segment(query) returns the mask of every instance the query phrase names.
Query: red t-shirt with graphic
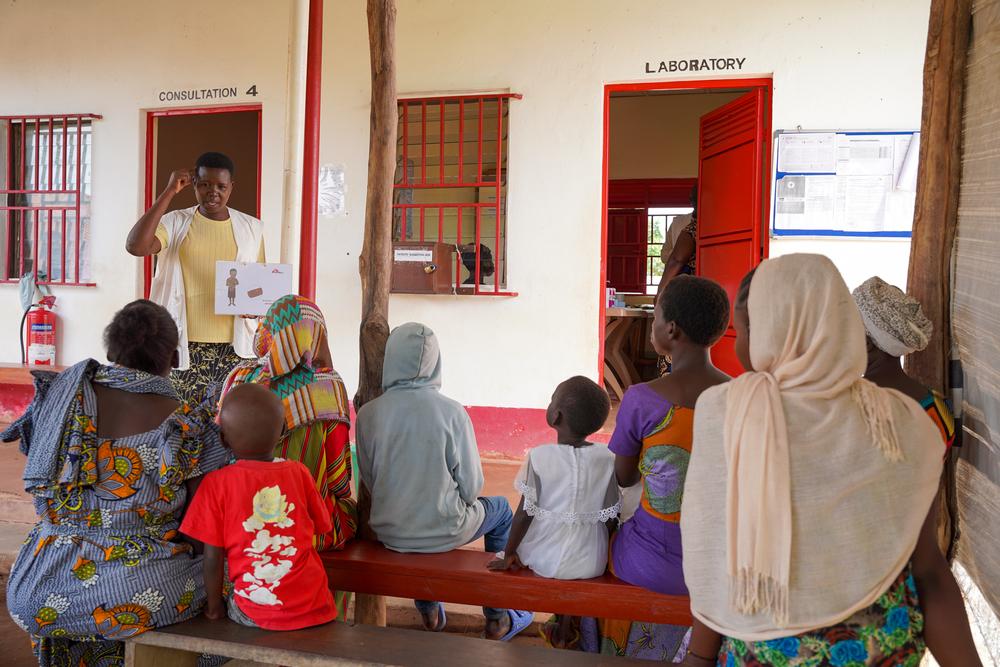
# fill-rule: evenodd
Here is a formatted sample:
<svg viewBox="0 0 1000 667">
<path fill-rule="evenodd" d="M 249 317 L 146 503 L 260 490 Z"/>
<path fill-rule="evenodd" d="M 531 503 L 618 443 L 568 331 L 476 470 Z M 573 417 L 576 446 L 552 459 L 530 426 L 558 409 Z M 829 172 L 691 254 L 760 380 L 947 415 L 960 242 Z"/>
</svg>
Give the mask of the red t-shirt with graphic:
<svg viewBox="0 0 1000 667">
<path fill-rule="evenodd" d="M 293 630 L 326 623 L 336 618 L 336 610 L 320 558 L 313 545 L 313 537 L 332 530 L 331 520 L 308 469 L 300 462 L 277 460 L 268 462 L 241 460 L 205 476 L 182 522 L 181 531 L 195 539 L 224 550 L 234 588 L 234 599 L 241 610 L 260 627 L 270 630 Z"/>
</svg>

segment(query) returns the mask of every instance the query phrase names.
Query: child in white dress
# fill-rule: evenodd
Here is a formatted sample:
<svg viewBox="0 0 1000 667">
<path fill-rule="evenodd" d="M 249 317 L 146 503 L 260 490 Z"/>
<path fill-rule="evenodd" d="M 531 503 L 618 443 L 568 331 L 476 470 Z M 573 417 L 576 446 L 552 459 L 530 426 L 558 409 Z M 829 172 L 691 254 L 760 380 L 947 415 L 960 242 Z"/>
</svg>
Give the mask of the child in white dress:
<svg viewBox="0 0 1000 667">
<path fill-rule="evenodd" d="M 609 536 L 616 526 L 621 507 L 621 498 L 614 471 L 615 457 L 604 445 L 589 443 L 587 438 L 602 427 L 609 413 L 610 402 L 606 391 L 588 378 L 577 376 L 564 381 L 555 390 L 546 414 L 548 423 L 557 433 L 557 443 L 538 446 L 530 451 L 515 481 L 515 487 L 522 495 L 513 522 L 505 551 L 487 566 L 494 571 L 528 567 L 539 576 L 561 579 L 583 579 L 597 577 L 605 572 L 608 560 Z"/>
</svg>

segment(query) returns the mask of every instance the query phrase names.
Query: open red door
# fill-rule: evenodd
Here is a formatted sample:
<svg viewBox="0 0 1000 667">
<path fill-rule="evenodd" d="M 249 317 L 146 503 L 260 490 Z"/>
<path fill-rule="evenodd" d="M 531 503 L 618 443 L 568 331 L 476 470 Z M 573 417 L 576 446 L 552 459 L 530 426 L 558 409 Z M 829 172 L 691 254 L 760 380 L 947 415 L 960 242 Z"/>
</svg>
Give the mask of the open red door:
<svg viewBox="0 0 1000 667">
<path fill-rule="evenodd" d="M 607 252 L 607 279 L 617 292 L 628 293 L 646 293 L 647 225 L 647 209 L 640 209 L 617 209 L 608 211 Z"/>
<path fill-rule="evenodd" d="M 770 124 L 765 89 L 756 89 L 700 118 L 697 254 L 698 274 L 715 280 L 725 287 L 732 301 L 744 275 L 761 261 L 765 254 L 764 213 L 766 202 L 764 188 L 767 154 L 766 150 Z M 736 358 L 734 350 L 735 332 L 731 325 L 713 351 L 713 359 L 716 365 L 725 372 L 735 376 L 743 370 Z"/>
</svg>

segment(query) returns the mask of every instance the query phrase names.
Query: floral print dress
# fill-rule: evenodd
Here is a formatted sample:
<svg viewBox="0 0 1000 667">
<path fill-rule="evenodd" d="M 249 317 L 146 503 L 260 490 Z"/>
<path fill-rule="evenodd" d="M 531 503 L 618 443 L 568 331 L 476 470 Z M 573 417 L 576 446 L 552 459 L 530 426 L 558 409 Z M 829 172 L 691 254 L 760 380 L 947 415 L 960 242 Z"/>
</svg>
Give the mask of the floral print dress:
<svg viewBox="0 0 1000 667">
<path fill-rule="evenodd" d="M 872 605 L 840 624 L 796 636 L 765 641 L 747 642 L 730 638 L 724 640 L 718 659 L 719 667 L 918 667 L 925 651 L 923 635 L 924 622 L 912 573 L 909 565 L 882 596 Z"/>
<path fill-rule="evenodd" d="M 205 601 L 201 557 L 193 554 L 191 546 L 180 540 L 178 529 L 187 499 L 186 481 L 224 465 L 230 457 L 214 426 L 208 406 L 194 410 L 184 405 L 155 430 L 118 439 L 97 439 L 93 388 L 86 383 L 74 399 L 83 409 L 76 410 L 75 427 L 96 446 L 80 448 L 80 469 L 94 480 L 93 484 L 57 488 L 51 493 L 34 495 L 34 504 L 40 520 L 27 537 L 10 574 L 7 602 L 12 619 L 30 635 L 40 665 L 123 665 L 123 641 L 148 630 L 186 620 L 199 612 Z M 25 426 L 21 437 L 29 440 L 32 432 Z"/>
</svg>

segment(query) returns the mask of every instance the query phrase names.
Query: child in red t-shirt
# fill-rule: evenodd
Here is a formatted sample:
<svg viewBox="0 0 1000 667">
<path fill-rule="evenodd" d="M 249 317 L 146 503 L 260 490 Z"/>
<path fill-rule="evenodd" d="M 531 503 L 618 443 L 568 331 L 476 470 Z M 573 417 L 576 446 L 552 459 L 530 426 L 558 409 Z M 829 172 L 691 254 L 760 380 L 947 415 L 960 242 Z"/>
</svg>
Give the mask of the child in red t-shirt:
<svg viewBox="0 0 1000 667">
<path fill-rule="evenodd" d="M 330 518 L 308 469 L 299 462 L 274 459 L 272 453 L 285 421 L 281 399 L 263 385 L 247 384 L 230 391 L 223 403 L 219 417 L 223 438 L 235 455 L 236 463 L 205 475 L 182 521 L 181 532 L 205 544 L 204 576 L 207 599 L 205 616 L 216 621 L 227 614 L 232 621 L 271 630 L 294 630 L 326 623 L 337 618 L 333 597 L 327 586 L 325 573 L 312 538 L 332 530 Z M 223 553 L 234 593 L 223 598 Z"/>
</svg>

